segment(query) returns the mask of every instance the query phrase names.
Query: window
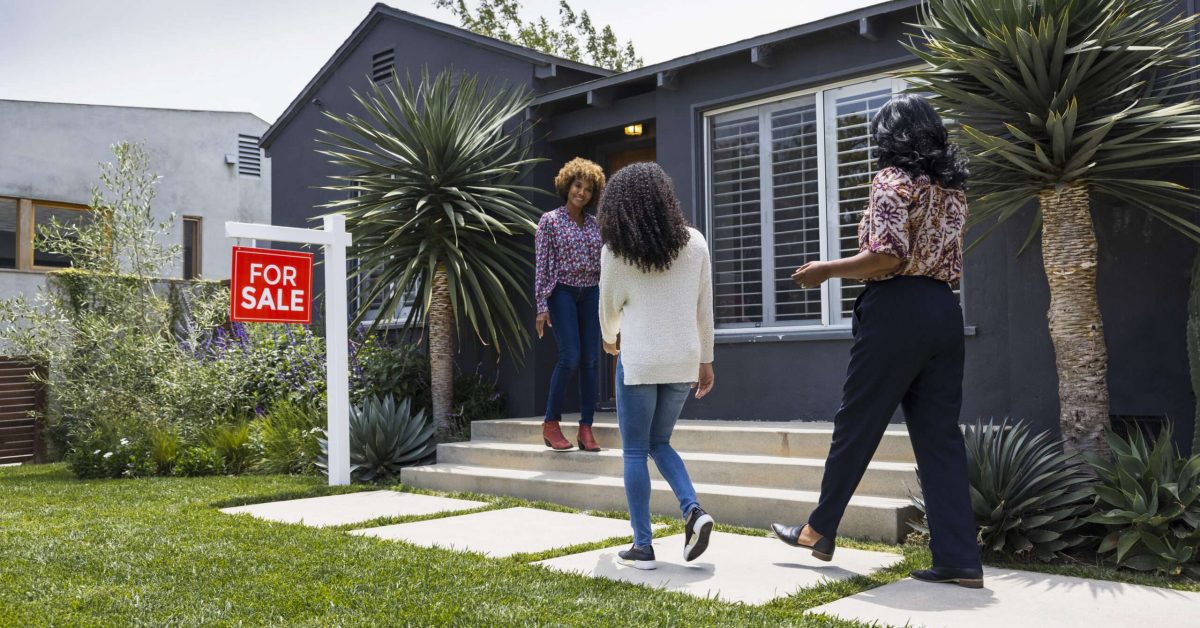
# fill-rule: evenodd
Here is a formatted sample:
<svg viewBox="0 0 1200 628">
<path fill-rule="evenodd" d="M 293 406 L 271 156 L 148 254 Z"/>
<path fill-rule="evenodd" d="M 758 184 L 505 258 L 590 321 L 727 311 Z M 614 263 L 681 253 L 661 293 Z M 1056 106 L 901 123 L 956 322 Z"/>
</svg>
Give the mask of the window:
<svg viewBox="0 0 1200 628">
<path fill-rule="evenodd" d="M 0 268 L 17 268 L 18 264 L 17 247 L 17 235 L 18 199 L 12 198 L 0 198 Z"/>
<path fill-rule="evenodd" d="M 238 158 L 237 169 L 239 175 L 255 177 L 261 177 L 261 150 L 259 147 L 260 138 L 252 135 L 238 134 Z"/>
<path fill-rule="evenodd" d="M 90 218 L 88 208 L 80 206 L 34 201 L 32 205 L 33 244 L 32 249 L 32 265 L 36 268 L 65 268 L 71 266 L 71 261 L 67 256 L 40 250 L 37 245 L 41 239 L 40 235 L 43 229 L 55 223 L 63 226 L 68 225 L 78 225 Z"/>
<path fill-rule="evenodd" d="M 790 279 L 794 269 L 810 261 L 836 258 L 857 253 L 857 225 L 866 204 L 876 156 L 868 130 L 870 117 L 904 85 L 899 79 L 883 78 L 823 89 L 707 114 L 707 185 L 710 243 L 713 261 L 715 319 L 720 329 L 849 325 L 849 310 L 862 284 L 832 280 L 819 288 L 801 289 Z"/>
<path fill-rule="evenodd" d="M 362 319 L 367 325 L 377 320 L 382 320 L 381 324 L 392 325 L 400 325 L 406 322 L 417 297 L 415 291 L 411 291 L 403 295 L 398 311 L 390 313 L 382 311 L 386 301 L 394 292 L 394 286 L 390 285 L 369 303 L 368 313 Z M 373 289 L 377 284 L 382 273 L 381 269 L 375 269 L 364 276 L 359 276 L 354 292 L 355 296 L 355 313 L 361 310 L 361 306 L 370 295 Z"/>
<path fill-rule="evenodd" d="M 194 279 L 200 277 L 202 272 L 202 267 L 201 263 L 202 221 L 201 217 L 183 217 L 183 279 Z"/>
</svg>

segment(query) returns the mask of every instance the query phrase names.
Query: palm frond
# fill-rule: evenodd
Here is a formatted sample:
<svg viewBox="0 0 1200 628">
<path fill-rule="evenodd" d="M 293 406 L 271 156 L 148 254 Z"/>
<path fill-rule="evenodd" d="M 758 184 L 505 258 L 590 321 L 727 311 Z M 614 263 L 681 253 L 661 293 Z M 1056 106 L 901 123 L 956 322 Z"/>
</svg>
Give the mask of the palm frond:
<svg viewBox="0 0 1200 628">
<path fill-rule="evenodd" d="M 364 113 L 341 116 L 325 113 L 339 128 L 320 131 L 321 153 L 346 173 L 331 177 L 334 183 L 323 188 L 350 196 L 325 206 L 345 216 L 354 240 L 352 253 L 360 262 L 352 277 L 373 279 L 352 324 L 359 325 L 370 312 L 370 304 L 381 299 L 384 312 L 400 311 L 406 294 L 417 294 L 417 303 L 404 323 L 406 329 L 422 323 L 432 298 L 432 276 L 439 266 L 446 268 L 451 302 L 461 332 L 465 323 L 483 343 L 519 356 L 530 342 L 516 305 L 522 299 L 528 300 L 525 278 L 532 265 L 532 239 L 540 212 L 528 198 L 542 191 L 521 184 L 534 165 L 543 160 L 530 155 L 529 125 L 521 116 L 532 101 L 528 91 L 446 71 L 432 77 L 425 71 L 418 78 L 393 76 L 390 81 L 353 94 Z"/>
<path fill-rule="evenodd" d="M 928 65 L 904 74 L 919 92 L 928 93 L 942 114 L 959 122 L 954 137 L 972 156 L 973 225 L 1006 220 L 1037 197 L 1039 191 L 1081 183 L 1105 196 L 1142 209 L 1192 238 L 1196 232 L 1193 210 L 1200 202 L 1200 195 L 1164 180 L 1171 168 L 1200 158 L 1200 103 L 1194 99 L 1198 82 L 1194 69 L 1199 53 L 1189 34 L 1200 17 L 1180 15 L 1178 3 L 1168 0 L 926 0 L 920 8 L 919 32 L 904 45 Z M 1041 223 L 1035 215 L 1034 236 Z"/>
</svg>

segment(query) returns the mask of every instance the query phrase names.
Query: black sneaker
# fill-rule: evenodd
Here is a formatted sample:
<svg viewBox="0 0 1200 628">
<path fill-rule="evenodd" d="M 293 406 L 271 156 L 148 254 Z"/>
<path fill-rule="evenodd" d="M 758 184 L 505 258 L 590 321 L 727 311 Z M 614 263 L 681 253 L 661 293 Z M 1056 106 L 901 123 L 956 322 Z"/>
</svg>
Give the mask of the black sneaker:
<svg viewBox="0 0 1200 628">
<path fill-rule="evenodd" d="M 619 551 L 620 563 L 642 570 L 652 570 L 656 569 L 656 563 L 654 551 L 652 546 L 640 546 L 634 545 L 628 550 Z"/>
<path fill-rule="evenodd" d="M 685 561 L 691 561 L 698 557 L 706 550 L 714 523 L 713 517 L 697 506 L 689 512 L 685 528 L 685 542 L 684 555 Z"/>
</svg>

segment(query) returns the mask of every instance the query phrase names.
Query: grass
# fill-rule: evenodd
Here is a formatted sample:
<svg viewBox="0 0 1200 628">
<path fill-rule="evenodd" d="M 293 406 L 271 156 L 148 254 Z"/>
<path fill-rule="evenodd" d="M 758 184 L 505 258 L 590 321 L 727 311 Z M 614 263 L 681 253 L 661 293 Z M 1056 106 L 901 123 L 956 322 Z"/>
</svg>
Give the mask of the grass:
<svg viewBox="0 0 1200 628">
<path fill-rule="evenodd" d="M 899 564 L 867 576 L 810 587 L 758 607 L 729 603 L 548 570 L 527 562 L 629 542 L 628 537 L 500 559 L 345 534 L 344 530 L 430 518 L 383 518 L 350 526 L 317 529 L 220 514 L 219 507 L 372 489 L 376 487 L 326 487 L 318 477 L 260 476 L 79 481 L 60 464 L 0 469 L 0 626 L 65 625 L 395 625 L 399 624 L 540 625 L 741 625 L 851 626 L 856 624 L 802 614 L 810 608 L 903 578 L 909 570 L 929 565 L 928 549 L 917 545 L 893 546 L 839 539 L 842 546 L 904 553 Z M 1200 591 L 1200 583 L 1120 572 L 1090 565 L 1022 565 L 1018 568 Z M 574 513 L 571 508 L 511 498 L 454 493 L 450 496 L 488 502 L 479 511 L 520 505 Z M 681 533 L 682 523 L 678 519 L 656 517 L 657 537 Z M 718 525 L 718 531 L 765 536 L 764 531 Z M 594 515 L 625 519 L 621 512 L 589 512 Z M 429 493 L 404 486 L 393 489 Z"/>
<path fill-rule="evenodd" d="M 329 489 L 314 477 L 260 476 L 77 481 L 61 464 L 0 468 L 0 626 L 220 625 L 298 625 L 303 626 L 429 624 L 509 625 L 524 624 L 587 625 L 764 625 L 849 626 L 854 624 L 801 615 L 805 608 L 901 577 L 924 559 L 918 549 L 895 568 L 869 578 L 819 586 L 763 606 L 746 606 L 548 570 L 522 561 L 558 555 L 563 551 L 499 559 L 349 535 L 338 529 L 317 529 L 220 514 L 216 507 L 344 492 L 348 489 Z M 489 508 L 534 504 L 523 500 L 470 496 L 489 501 Z M 670 525 L 658 534 L 679 533 L 678 521 L 658 520 Z M 576 550 L 610 545 L 606 543 L 570 548 Z"/>
</svg>

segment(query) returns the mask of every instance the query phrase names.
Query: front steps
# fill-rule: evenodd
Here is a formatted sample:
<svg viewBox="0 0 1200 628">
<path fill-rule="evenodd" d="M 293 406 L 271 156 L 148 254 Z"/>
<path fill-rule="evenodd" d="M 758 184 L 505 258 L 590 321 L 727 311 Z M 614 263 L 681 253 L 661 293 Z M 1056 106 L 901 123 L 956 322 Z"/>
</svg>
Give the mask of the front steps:
<svg viewBox="0 0 1200 628">
<path fill-rule="evenodd" d="M 676 425 L 671 443 L 685 461 L 702 505 L 720 522 L 764 529 L 772 522 L 800 523 L 817 502 L 825 457 L 832 434 L 831 423 L 785 422 L 680 421 Z M 619 433 L 613 415 L 598 415 L 593 429 L 603 452 L 550 452 L 541 441 L 541 419 L 515 419 L 473 422 L 471 442 L 442 444 L 438 448 L 438 465 L 404 468 L 401 478 L 404 484 L 428 489 L 508 495 L 593 510 L 626 510 Z M 904 426 L 890 428 L 843 519 L 840 535 L 898 543 L 909 532 L 906 522 L 917 515 L 907 496 L 918 489 L 912 452 Z M 651 507 L 656 514 L 679 516 L 679 504 L 651 461 L 652 492 Z M 574 418 L 563 419 L 564 432 L 570 440 L 575 434 Z"/>
</svg>

